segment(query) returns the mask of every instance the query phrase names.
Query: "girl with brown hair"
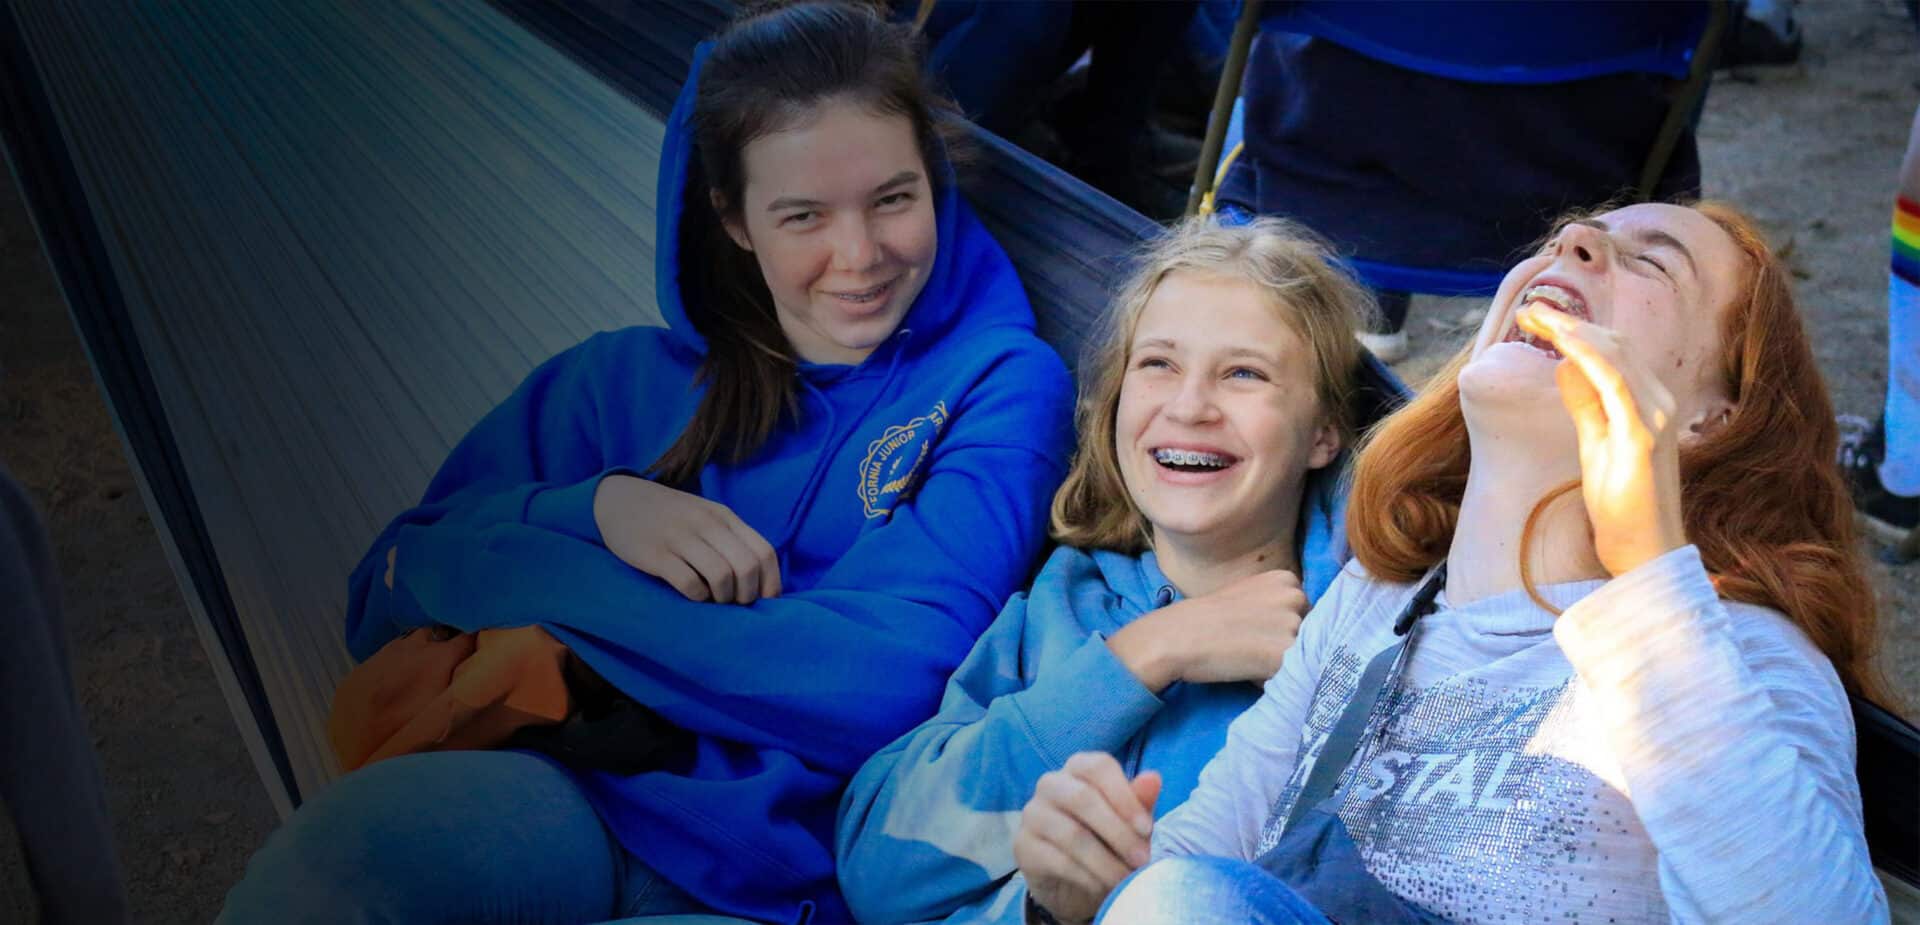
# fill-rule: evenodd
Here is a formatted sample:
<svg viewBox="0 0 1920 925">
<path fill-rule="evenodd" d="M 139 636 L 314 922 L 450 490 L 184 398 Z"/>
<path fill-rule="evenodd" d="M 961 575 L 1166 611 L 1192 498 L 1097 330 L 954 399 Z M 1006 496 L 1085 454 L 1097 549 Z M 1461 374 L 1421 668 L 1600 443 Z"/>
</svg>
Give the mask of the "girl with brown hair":
<svg viewBox="0 0 1920 925">
<path fill-rule="evenodd" d="M 1114 922 L 1498 922 L 1565 916 L 1614 921 L 1883 921 L 1888 911 L 1864 843 L 1847 692 L 1872 693 L 1873 600 L 1857 560 L 1846 492 L 1831 461 L 1836 427 L 1782 268 L 1745 216 L 1711 202 L 1693 207 L 1641 204 L 1572 221 L 1509 273 L 1475 342 L 1365 444 L 1357 465 L 1348 532 L 1357 558 L 1305 622 L 1299 642 L 1258 703 L 1236 722 L 1188 803 L 1152 830 L 1153 864 L 1112 895 L 1106 914 Z M 1058 919 L 1088 919 L 1107 895 L 1065 869 L 1032 890 Z M 1094 857 L 1128 804 L 1088 800 L 1087 839 L 1069 854 Z M 1128 782 L 1086 777 L 1056 791 L 1125 794 Z"/>
<path fill-rule="evenodd" d="M 586 922 L 628 915 L 707 912 L 782 923 L 847 919 L 833 876 L 832 822 L 839 791 L 870 754 L 934 712 L 942 684 L 1043 551 L 1048 501 L 1070 456 L 1071 383 L 1063 361 L 1035 334 L 1032 308 L 1009 259 L 962 200 L 941 139 L 953 116 L 925 84 L 913 35 L 864 4 L 813 2 L 753 6 L 694 54 L 694 72 L 665 128 L 654 240 L 661 326 L 606 331 L 546 362 L 460 441 L 416 505 L 376 537 L 350 581 L 345 640 L 358 659 L 438 623 L 469 633 L 530 628 L 552 635 L 575 660 L 565 681 L 585 705 L 540 737 L 388 757 L 351 772 L 303 806 L 258 854 L 228 900 L 224 922 Z"/>
</svg>

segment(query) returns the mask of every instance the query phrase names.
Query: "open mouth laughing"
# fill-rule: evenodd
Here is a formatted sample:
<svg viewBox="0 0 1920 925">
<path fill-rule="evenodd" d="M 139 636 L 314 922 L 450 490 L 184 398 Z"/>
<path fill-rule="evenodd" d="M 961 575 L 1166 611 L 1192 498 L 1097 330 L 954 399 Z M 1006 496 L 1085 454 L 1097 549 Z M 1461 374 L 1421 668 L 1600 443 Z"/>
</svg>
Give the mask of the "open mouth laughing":
<svg viewBox="0 0 1920 925">
<path fill-rule="evenodd" d="M 1592 312 L 1584 298 L 1576 291 L 1557 283 L 1537 283 L 1522 291 L 1518 299 L 1518 305 L 1513 314 L 1516 319 L 1520 310 L 1535 302 L 1568 315 L 1587 321 L 1592 321 Z M 1564 356 L 1552 343 L 1540 338 L 1512 323 L 1510 329 L 1501 342 L 1522 344 L 1558 360 Z"/>
</svg>

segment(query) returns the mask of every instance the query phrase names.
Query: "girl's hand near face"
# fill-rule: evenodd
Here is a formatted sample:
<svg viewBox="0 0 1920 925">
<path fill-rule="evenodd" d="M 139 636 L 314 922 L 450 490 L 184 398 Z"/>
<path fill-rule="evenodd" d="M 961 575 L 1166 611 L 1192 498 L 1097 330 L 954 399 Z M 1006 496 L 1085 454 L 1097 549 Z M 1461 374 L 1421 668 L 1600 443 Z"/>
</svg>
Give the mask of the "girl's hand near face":
<svg viewBox="0 0 1920 925">
<path fill-rule="evenodd" d="M 745 604 L 780 594 L 779 559 L 770 543 L 724 505 L 638 477 L 615 474 L 600 480 L 592 503 L 595 521 L 607 548 L 632 567 L 666 582 L 691 601 Z"/>
<path fill-rule="evenodd" d="M 1610 574 L 1617 576 L 1687 543 L 1682 516 L 1678 455 L 1680 427 L 1674 396 L 1626 346 L 1621 336 L 1612 330 L 1536 304 L 1522 310 L 1517 320 L 1523 329 L 1553 343 L 1566 359 L 1556 369 L 1557 384 L 1577 431 L 1582 478 L 1582 494 L 1593 529 L 1597 557 Z"/>
<path fill-rule="evenodd" d="M 1107 639 L 1111 650 L 1142 684 L 1157 695 L 1176 680 L 1203 683 L 1238 681 L 1264 682 L 1277 673 L 1286 651 L 1292 646 L 1309 605 L 1298 576 L 1290 570 L 1270 570 L 1243 578 L 1204 596 L 1183 600 L 1141 617 Z"/>
<path fill-rule="evenodd" d="M 1109 895 L 1128 875 L 1148 862 L 1154 808 L 1162 785 L 1158 772 L 1147 772 L 1129 781 L 1119 763 L 1105 752 L 1081 752 L 1070 757 L 1061 770 L 1042 775 L 1023 813 L 1013 846 L 1014 859 L 1026 878 L 1030 897 L 1062 923 L 1089 922 Z"/>
</svg>

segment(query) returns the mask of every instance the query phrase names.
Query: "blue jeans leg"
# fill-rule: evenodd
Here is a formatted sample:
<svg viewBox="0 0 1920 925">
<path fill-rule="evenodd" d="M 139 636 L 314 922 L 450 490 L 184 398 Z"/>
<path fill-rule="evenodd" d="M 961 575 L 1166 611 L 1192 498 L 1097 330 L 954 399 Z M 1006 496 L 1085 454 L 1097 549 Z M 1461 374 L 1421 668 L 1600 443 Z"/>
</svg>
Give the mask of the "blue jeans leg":
<svg viewBox="0 0 1920 925">
<path fill-rule="evenodd" d="M 253 858 L 241 882 L 229 893 L 220 923 L 595 922 L 626 914 L 698 911 L 699 905 L 631 858 L 613 837 L 569 775 L 543 757 L 512 751 L 458 751 L 411 755 L 383 761 L 349 774 L 299 809 Z"/>
<path fill-rule="evenodd" d="M 1329 920 L 1284 883 L 1250 862 L 1210 857 L 1165 858 L 1135 872 L 1109 897 L 1095 921 L 1102 925 L 1330 925 Z"/>
</svg>

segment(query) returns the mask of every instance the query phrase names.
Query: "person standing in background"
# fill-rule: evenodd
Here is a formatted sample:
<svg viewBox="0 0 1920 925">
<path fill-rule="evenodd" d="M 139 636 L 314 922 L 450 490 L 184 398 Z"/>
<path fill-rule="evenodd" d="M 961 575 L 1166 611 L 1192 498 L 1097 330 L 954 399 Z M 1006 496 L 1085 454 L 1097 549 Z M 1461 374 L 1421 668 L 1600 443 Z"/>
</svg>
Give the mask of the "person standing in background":
<svg viewBox="0 0 1920 925">
<path fill-rule="evenodd" d="M 0 648 L 0 698 L 8 707 L 2 720 L 6 757 L 0 764 L 0 797 L 15 824 L 43 923 L 101 925 L 129 922 L 129 912 L 104 794 L 104 784 L 73 685 L 61 615 L 58 582 L 47 534 L 24 489 L 0 466 L 0 595 L 6 602 L 8 643 Z"/>
</svg>

